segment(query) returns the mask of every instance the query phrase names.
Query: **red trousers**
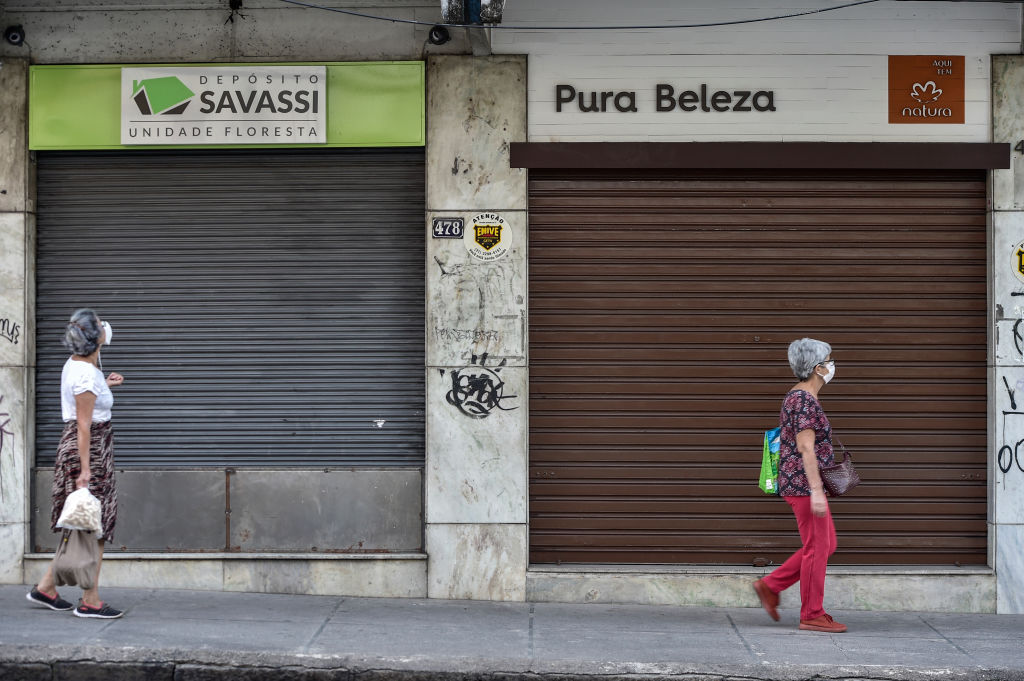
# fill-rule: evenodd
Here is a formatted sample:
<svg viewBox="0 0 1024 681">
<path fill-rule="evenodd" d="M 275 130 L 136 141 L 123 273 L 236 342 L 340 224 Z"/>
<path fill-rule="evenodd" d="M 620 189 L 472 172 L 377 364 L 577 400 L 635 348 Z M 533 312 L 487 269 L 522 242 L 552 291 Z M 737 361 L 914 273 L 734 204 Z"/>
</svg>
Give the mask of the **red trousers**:
<svg viewBox="0 0 1024 681">
<path fill-rule="evenodd" d="M 829 509 L 824 517 L 816 517 L 811 510 L 810 496 L 783 497 L 792 508 L 797 520 L 799 532 L 803 546 L 763 580 L 770 590 L 779 593 L 799 581 L 801 598 L 800 620 L 811 620 L 824 614 L 823 602 L 826 571 L 828 558 L 835 552 L 837 545 L 834 524 Z"/>
</svg>

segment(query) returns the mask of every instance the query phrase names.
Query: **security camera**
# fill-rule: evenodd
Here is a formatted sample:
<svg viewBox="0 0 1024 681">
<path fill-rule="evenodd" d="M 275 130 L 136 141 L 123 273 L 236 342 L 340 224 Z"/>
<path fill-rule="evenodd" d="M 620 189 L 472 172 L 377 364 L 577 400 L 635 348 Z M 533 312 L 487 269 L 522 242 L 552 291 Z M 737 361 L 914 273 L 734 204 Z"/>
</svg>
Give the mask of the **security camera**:
<svg viewBox="0 0 1024 681">
<path fill-rule="evenodd" d="M 446 27 L 438 25 L 434 25 L 430 30 L 428 36 L 428 41 L 434 45 L 443 45 L 451 40 L 450 34 Z"/>
<path fill-rule="evenodd" d="M 24 43 L 25 35 L 22 25 L 13 25 L 7 27 L 4 31 L 4 39 L 10 44 L 16 46 L 20 46 Z"/>
</svg>

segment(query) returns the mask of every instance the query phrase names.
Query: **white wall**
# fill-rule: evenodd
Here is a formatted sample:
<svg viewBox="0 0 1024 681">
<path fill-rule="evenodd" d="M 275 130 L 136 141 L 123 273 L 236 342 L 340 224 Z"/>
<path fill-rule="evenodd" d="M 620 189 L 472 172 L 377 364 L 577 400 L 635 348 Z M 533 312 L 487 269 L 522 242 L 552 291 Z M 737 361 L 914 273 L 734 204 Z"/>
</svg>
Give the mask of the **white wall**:
<svg viewBox="0 0 1024 681">
<path fill-rule="evenodd" d="M 991 141 L 990 55 L 1020 52 L 1021 12 L 1019 4 L 978 2 L 882 2 L 801 17 L 711 28 L 616 31 L 494 30 L 494 52 L 529 54 L 529 141 L 544 141 Z M 728 21 L 773 16 L 833 6 L 838 3 L 808 0 L 674 2 L 670 0 L 623 3 L 604 0 L 515 0 L 506 7 L 503 25 L 640 25 Z M 888 54 L 965 55 L 965 124 L 888 124 Z M 673 84 L 677 93 L 707 84 L 710 89 L 773 90 L 776 112 L 654 112 L 654 87 L 659 83 Z M 578 90 L 636 90 L 638 113 L 601 112 L 579 113 L 573 106 L 556 113 L 555 84 L 571 84 Z"/>
</svg>

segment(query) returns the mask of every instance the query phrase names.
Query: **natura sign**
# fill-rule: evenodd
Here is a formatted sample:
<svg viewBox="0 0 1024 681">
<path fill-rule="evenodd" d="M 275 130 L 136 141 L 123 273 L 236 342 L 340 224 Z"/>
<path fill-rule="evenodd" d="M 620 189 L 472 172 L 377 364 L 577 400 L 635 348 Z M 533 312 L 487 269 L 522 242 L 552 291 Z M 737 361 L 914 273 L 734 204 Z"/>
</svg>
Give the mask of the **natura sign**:
<svg viewBox="0 0 1024 681">
<path fill-rule="evenodd" d="M 890 55 L 888 59 L 889 124 L 963 124 L 965 120 L 965 55 Z"/>
<path fill-rule="evenodd" d="M 122 68 L 121 73 L 121 145 L 277 144 L 314 144 L 327 142 L 326 117 L 326 70 L 324 66 L 230 66 Z"/>
</svg>

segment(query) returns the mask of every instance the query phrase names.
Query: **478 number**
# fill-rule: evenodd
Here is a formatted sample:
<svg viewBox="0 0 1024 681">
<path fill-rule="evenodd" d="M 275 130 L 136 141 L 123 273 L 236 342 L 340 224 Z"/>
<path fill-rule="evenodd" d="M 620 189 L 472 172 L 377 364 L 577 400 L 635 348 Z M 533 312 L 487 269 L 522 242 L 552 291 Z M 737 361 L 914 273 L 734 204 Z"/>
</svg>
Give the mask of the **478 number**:
<svg viewBox="0 0 1024 681">
<path fill-rule="evenodd" d="M 454 218 L 436 217 L 432 219 L 432 236 L 435 238 L 446 238 L 459 239 L 463 238 L 464 228 L 464 219 L 460 217 Z"/>
</svg>

